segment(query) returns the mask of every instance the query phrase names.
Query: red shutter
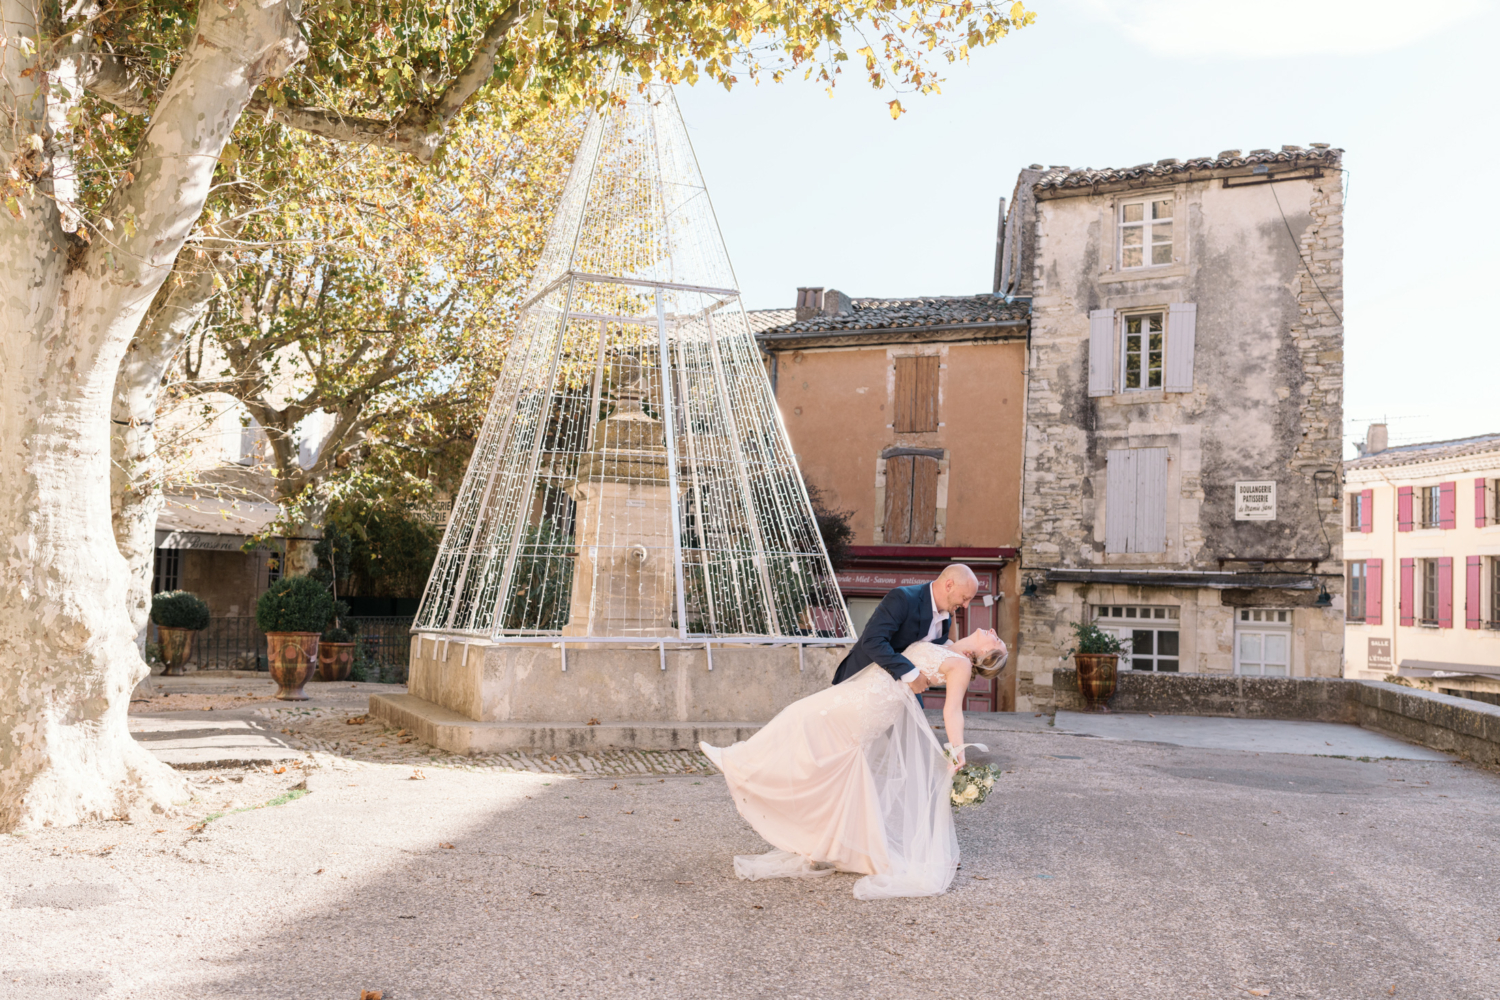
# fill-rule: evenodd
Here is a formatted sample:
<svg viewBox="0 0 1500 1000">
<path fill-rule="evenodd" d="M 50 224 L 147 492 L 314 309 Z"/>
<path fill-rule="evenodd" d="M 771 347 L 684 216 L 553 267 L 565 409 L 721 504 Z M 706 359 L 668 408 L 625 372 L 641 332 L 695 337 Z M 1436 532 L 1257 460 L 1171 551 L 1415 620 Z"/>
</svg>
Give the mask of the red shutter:
<svg viewBox="0 0 1500 1000">
<path fill-rule="evenodd" d="M 1413 528 L 1413 487 L 1399 487 L 1398 498 L 1398 531 L 1403 532 L 1410 532 Z"/>
<path fill-rule="evenodd" d="M 1399 599 L 1399 621 L 1402 626 L 1410 626 L 1414 624 L 1414 591 L 1415 559 L 1404 558 L 1400 560 Z"/>
<path fill-rule="evenodd" d="M 1483 623 L 1483 614 L 1481 590 L 1483 559 L 1479 556 L 1468 556 L 1466 564 L 1466 584 L 1465 589 L 1466 629 L 1480 629 Z"/>
<path fill-rule="evenodd" d="M 1383 595 L 1383 579 L 1383 564 L 1381 559 L 1369 559 L 1366 563 L 1366 598 L 1365 623 L 1371 625 L 1382 625 Z"/>
<path fill-rule="evenodd" d="M 1360 529 L 1362 533 L 1373 533 L 1373 489 L 1360 492 L 1360 512 L 1361 516 Z"/>
<path fill-rule="evenodd" d="M 1487 482 L 1486 478 L 1480 477 L 1474 480 L 1474 492 L 1475 502 L 1474 506 L 1476 527 L 1485 527 L 1487 523 L 1487 503 L 1488 499 Z"/>
<path fill-rule="evenodd" d="M 1443 530 L 1456 528 L 1456 482 L 1445 482 L 1440 485 L 1440 526 Z"/>
<path fill-rule="evenodd" d="M 1438 560 L 1438 627 L 1443 628 L 1452 628 L 1453 620 L 1453 561 L 1451 557 L 1442 557 Z"/>
</svg>

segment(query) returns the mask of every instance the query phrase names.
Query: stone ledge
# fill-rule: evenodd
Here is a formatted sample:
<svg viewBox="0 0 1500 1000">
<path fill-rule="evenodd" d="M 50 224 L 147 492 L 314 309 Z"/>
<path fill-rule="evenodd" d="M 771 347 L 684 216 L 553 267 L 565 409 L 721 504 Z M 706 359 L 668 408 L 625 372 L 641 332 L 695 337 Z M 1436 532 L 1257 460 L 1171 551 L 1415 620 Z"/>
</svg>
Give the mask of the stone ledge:
<svg viewBox="0 0 1500 1000">
<path fill-rule="evenodd" d="M 374 695 L 370 696 L 369 713 L 392 725 L 411 730 L 420 740 L 452 752 L 468 755 L 531 749 L 552 752 L 585 752 L 615 749 L 656 750 L 696 749 L 699 741 L 721 746 L 750 738 L 764 723 L 730 722 L 700 723 L 676 722 L 583 724 L 572 722 L 477 722 L 451 710 L 412 695 Z"/>
<path fill-rule="evenodd" d="M 1486 764 L 1500 764 L 1500 706 L 1382 682 L 1332 678 L 1273 678 L 1230 675 L 1167 674 L 1125 671 L 1118 674 L 1117 691 L 1109 704 L 1113 711 L 1125 712 L 1352 723 L 1442 751 L 1457 753 Z M 1053 669 L 1054 705 L 1061 710 L 1085 711 L 1075 668 Z"/>
</svg>

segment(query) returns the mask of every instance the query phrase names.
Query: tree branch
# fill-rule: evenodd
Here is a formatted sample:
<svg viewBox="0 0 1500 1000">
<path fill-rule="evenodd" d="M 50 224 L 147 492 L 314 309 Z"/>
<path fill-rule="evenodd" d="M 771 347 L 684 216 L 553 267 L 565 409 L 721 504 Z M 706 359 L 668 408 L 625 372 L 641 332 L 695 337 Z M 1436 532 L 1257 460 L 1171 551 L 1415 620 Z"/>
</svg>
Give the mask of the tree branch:
<svg viewBox="0 0 1500 1000">
<path fill-rule="evenodd" d="M 151 109 L 145 98 L 145 78 L 123 58 L 114 54 L 95 51 L 90 51 L 83 57 L 82 74 L 82 83 L 88 91 L 131 114 L 147 114 Z"/>
<path fill-rule="evenodd" d="M 336 141 L 374 145 L 413 155 L 423 162 L 431 161 L 442 138 L 446 125 L 485 84 L 493 74 L 500 47 L 509 31 L 522 19 L 522 0 L 513 0 L 492 21 L 480 39 L 469 62 L 434 100 L 409 107 L 393 118 L 384 120 L 343 114 L 331 109 L 304 106 L 290 107 L 275 105 L 262 94 L 250 102 L 248 113 L 265 115 L 290 127 Z"/>
</svg>

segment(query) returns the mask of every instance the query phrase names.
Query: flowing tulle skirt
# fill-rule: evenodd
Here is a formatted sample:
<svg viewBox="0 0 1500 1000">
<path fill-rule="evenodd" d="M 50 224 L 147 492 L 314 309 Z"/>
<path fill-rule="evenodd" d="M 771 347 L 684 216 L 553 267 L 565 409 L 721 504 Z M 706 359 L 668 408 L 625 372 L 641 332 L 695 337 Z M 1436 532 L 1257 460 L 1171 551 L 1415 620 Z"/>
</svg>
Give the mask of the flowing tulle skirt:
<svg viewBox="0 0 1500 1000">
<path fill-rule="evenodd" d="M 865 874 L 854 886 L 854 896 L 863 899 L 941 894 L 952 882 L 959 858 L 950 802 L 951 776 L 939 745 L 910 690 L 874 664 L 853 678 L 788 706 L 751 739 L 723 749 L 703 748 L 721 769 L 739 812 L 775 850 L 765 855 L 735 857 L 735 874 L 747 879 L 825 875 L 832 869 Z"/>
</svg>

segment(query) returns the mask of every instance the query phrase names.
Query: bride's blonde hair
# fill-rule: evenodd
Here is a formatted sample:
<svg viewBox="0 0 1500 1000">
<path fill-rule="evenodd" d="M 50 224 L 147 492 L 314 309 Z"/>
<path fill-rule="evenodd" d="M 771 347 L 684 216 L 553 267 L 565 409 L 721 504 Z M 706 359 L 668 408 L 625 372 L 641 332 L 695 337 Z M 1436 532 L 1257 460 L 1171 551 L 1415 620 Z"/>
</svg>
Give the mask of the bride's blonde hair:
<svg viewBox="0 0 1500 1000">
<path fill-rule="evenodd" d="M 998 648 L 991 651 L 981 658 L 971 655 L 970 659 L 973 663 L 975 672 L 984 678 L 993 678 L 999 675 L 1003 668 L 1001 664 L 1002 654 Z"/>
</svg>

